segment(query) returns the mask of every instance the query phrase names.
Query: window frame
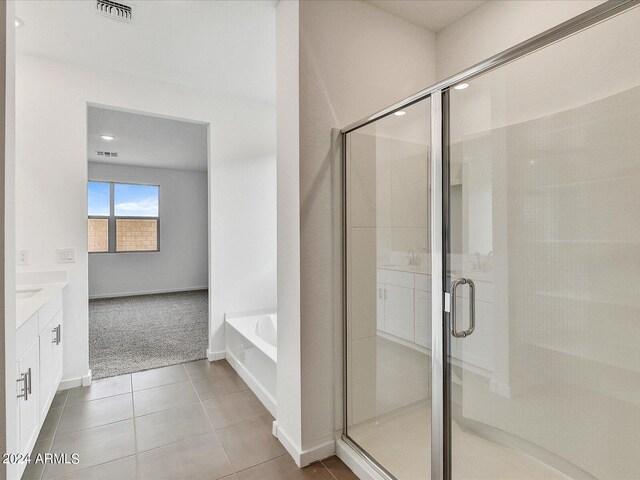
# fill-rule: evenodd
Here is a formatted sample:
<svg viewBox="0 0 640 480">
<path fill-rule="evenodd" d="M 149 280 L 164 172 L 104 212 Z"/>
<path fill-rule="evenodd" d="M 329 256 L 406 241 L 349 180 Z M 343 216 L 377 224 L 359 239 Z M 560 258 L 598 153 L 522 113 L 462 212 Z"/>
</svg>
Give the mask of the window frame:
<svg viewBox="0 0 640 480">
<path fill-rule="evenodd" d="M 108 219 L 108 251 L 94 252 L 89 251 L 89 255 L 100 254 L 120 254 L 143 253 L 155 253 L 160 252 L 160 185 L 153 183 L 141 183 L 91 179 L 87 181 L 87 191 L 88 193 L 89 183 L 105 183 L 109 184 L 109 209 L 110 213 L 108 216 L 94 215 L 87 215 L 88 219 Z M 115 184 L 125 185 L 144 186 L 157 187 L 158 197 L 158 216 L 115 216 Z M 129 250 L 119 251 L 116 244 L 117 234 L 117 219 L 134 220 L 156 220 L 156 233 L 157 237 L 156 242 L 156 249 L 150 250 Z"/>
</svg>

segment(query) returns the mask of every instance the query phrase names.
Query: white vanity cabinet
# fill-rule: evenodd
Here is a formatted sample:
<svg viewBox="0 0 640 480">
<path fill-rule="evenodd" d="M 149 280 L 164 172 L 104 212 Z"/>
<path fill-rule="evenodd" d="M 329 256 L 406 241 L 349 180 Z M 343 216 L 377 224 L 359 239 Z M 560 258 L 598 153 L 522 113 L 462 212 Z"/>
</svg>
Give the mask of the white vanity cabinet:
<svg viewBox="0 0 640 480">
<path fill-rule="evenodd" d="M 49 293 L 42 301 L 42 305 L 26 320 L 18 324 L 16 334 L 16 378 L 17 412 L 18 426 L 17 430 L 19 454 L 29 454 L 32 450 L 62 378 L 63 359 L 62 326 L 63 322 L 62 303 L 62 288 Z M 27 464 L 19 464 L 18 475 L 22 473 Z"/>
<path fill-rule="evenodd" d="M 45 418 L 62 377 L 62 310 L 59 310 L 51 320 L 45 325 L 40 334 L 40 364 L 41 368 L 40 377 L 40 407 L 41 415 Z"/>
<path fill-rule="evenodd" d="M 378 330 L 410 342 L 414 342 L 415 335 L 414 316 L 414 273 L 392 270 L 378 269 L 377 275 L 378 301 L 378 319 L 377 324 Z"/>
<path fill-rule="evenodd" d="M 377 268 L 377 331 L 387 338 L 425 353 L 431 349 L 431 314 L 432 300 L 430 274 L 385 268 Z M 464 339 L 464 343 L 459 339 L 451 342 L 450 356 L 454 364 L 467 366 L 477 373 L 485 375 L 493 370 L 493 359 L 491 355 L 494 338 L 494 295 L 492 282 L 475 277 L 476 295 L 475 311 L 476 317 L 476 329 L 472 336 Z M 468 289 L 460 289 L 457 301 L 460 325 L 467 325 L 469 308 Z"/>
<path fill-rule="evenodd" d="M 392 285 L 386 285 L 385 288 L 386 295 L 385 300 L 385 331 L 390 334 L 408 341 L 414 342 L 414 289 Z"/>
<path fill-rule="evenodd" d="M 17 408 L 17 417 L 19 421 L 19 439 L 20 453 L 24 453 L 29 452 L 35 443 L 39 432 L 39 421 L 40 417 L 39 408 L 39 390 L 38 386 L 39 380 L 40 365 L 39 348 L 39 339 L 37 336 L 29 347 L 22 354 L 17 362 L 16 368 L 18 381 L 17 384 L 17 393 L 18 397 Z"/>
</svg>

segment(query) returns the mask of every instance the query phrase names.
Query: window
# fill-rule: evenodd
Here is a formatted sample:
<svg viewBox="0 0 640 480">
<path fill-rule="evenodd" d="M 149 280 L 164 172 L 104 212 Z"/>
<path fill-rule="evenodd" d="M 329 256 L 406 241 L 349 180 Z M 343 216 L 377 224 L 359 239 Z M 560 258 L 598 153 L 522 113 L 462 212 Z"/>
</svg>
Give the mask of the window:
<svg viewBox="0 0 640 480">
<path fill-rule="evenodd" d="M 88 181 L 88 237 L 89 253 L 155 252 L 159 251 L 159 186 L 108 182 L 100 182 Z"/>
<path fill-rule="evenodd" d="M 88 230 L 89 253 L 109 252 L 109 228 L 110 206 L 110 184 L 103 182 L 89 182 L 88 187 L 88 213 L 89 217 Z"/>
</svg>

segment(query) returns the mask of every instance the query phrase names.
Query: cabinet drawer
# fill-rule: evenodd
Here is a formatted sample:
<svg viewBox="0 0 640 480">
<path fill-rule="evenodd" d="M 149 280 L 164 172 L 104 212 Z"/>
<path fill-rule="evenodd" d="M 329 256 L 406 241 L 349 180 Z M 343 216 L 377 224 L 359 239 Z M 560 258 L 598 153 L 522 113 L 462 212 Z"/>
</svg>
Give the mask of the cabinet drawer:
<svg viewBox="0 0 640 480">
<path fill-rule="evenodd" d="M 394 271 L 396 270 L 377 269 L 377 282 L 380 283 L 402 287 L 407 288 L 414 288 L 414 273 L 410 272 Z"/>
<path fill-rule="evenodd" d="M 51 298 L 46 304 L 42 306 L 38 313 L 39 317 L 39 326 L 38 333 L 42 332 L 47 325 L 60 310 L 62 307 L 62 298 L 61 293 Z"/>
<path fill-rule="evenodd" d="M 37 311 L 36 313 L 20 326 L 16 333 L 16 359 L 20 359 L 38 335 L 39 329 L 38 330 L 39 323 L 38 319 L 39 315 Z"/>
</svg>

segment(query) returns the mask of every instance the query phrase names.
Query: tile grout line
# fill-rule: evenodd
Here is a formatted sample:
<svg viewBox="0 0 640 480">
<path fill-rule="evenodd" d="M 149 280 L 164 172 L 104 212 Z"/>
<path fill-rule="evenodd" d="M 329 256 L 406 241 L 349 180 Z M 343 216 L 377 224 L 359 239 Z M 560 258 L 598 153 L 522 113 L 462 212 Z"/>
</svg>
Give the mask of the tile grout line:
<svg viewBox="0 0 640 480">
<path fill-rule="evenodd" d="M 335 480 L 338 480 L 336 476 L 335 476 L 331 470 L 331 469 L 328 468 L 324 462 L 324 460 L 320 460 L 320 462 L 329 473 Z"/>
<path fill-rule="evenodd" d="M 137 416 L 135 414 L 135 408 L 133 400 L 133 392 L 128 392 L 115 395 L 110 397 L 106 397 L 70 405 L 68 406 L 74 406 L 108 398 L 113 398 L 117 396 L 123 396 L 128 395 L 132 396 L 132 417 L 105 423 L 89 427 L 62 433 L 58 436 L 65 436 L 81 432 L 85 432 L 91 430 L 113 425 L 131 420 L 135 420 L 135 418 L 142 418 L 182 408 L 190 407 L 196 405 L 201 405 L 200 399 L 196 402 L 190 403 L 185 405 L 173 406 L 171 407 Z M 186 381 L 178 383 L 188 383 Z M 61 419 L 59 419 L 58 424 L 60 423 Z M 175 384 L 166 384 L 169 385 L 176 385 Z M 174 444 L 178 442 L 170 442 Z M 162 385 L 157 388 L 163 387 Z"/>
<path fill-rule="evenodd" d="M 197 392 L 193 383 L 192 382 L 202 408 L 217 438 L 218 431 L 224 430 L 241 424 L 249 421 L 253 421 L 267 415 L 271 416 L 269 413 L 252 418 L 243 420 L 230 425 L 226 425 L 217 429 L 214 426 L 204 405 L 204 402 L 211 399 L 202 400 Z M 229 460 L 224 445 L 220 442 L 221 445 L 229 463 L 234 471 L 234 473 L 221 478 L 224 478 L 245 471 L 281 457 L 287 455 L 287 453 L 278 456 L 240 470 L 236 470 Z M 221 395 L 214 394 L 214 398 L 219 399 L 232 395 L 243 394 L 241 393 L 250 392 L 254 395 L 249 388 L 235 392 L 231 392 Z M 185 369 L 190 380 L 191 380 L 191 376 L 185 366 Z M 225 374 L 217 374 L 213 377 L 221 376 Z"/>
<path fill-rule="evenodd" d="M 217 437 L 218 432 L 250 421 L 254 421 L 267 415 L 272 418 L 270 413 L 267 410 L 267 413 L 251 419 L 246 419 L 239 422 L 216 429 L 213 425 L 200 397 L 196 389 L 196 393 L 201 403 L 201 405 Z M 236 474 L 277 459 L 289 454 L 285 452 L 284 454 L 275 457 L 245 468 L 240 470 L 236 470 L 229 460 L 229 463 Z M 247 385 L 246 389 L 235 392 L 230 392 L 222 395 L 218 395 L 214 393 L 214 397 L 218 399 L 235 394 L 240 394 L 251 390 Z M 224 452 L 228 460 L 228 457 L 224 445 L 220 442 Z M 191 381 L 191 376 L 186 368 L 188 377 Z M 223 374 L 213 375 L 215 376 L 221 376 Z M 234 373 L 237 374 L 234 369 Z M 251 392 L 254 396 L 253 392 Z M 210 400 L 208 399 L 204 401 Z"/>
<path fill-rule="evenodd" d="M 257 464 L 244 468 L 235 472 L 237 475 L 237 473 L 241 473 L 265 464 L 283 457 L 289 455 L 288 452 L 271 459 L 260 462 Z"/>
<path fill-rule="evenodd" d="M 196 438 L 212 434 L 208 432 L 198 435 L 171 442 L 167 444 L 158 446 L 153 448 L 138 452 L 137 437 L 136 433 L 137 429 L 135 425 L 135 418 L 141 418 L 158 413 L 161 413 L 181 408 L 189 407 L 202 404 L 198 402 L 183 406 L 173 407 L 141 416 L 142 417 L 135 417 L 135 409 L 133 418 L 110 423 L 82 430 L 79 431 L 84 431 L 124 422 L 130 420 L 134 421 L 134 431 L 135 453 L 118 458 L 103 462 L 65 474 L 61 477 L 54 477 L 57 479 L 103 465 L 104 465 L 127 458 L 135 456 L 137 478 L 139 478 L 139 453 L 144 453 L 163 448 Z M 77 432 L 68 432 L 72 434 Z"/>
<path fill-rule="evenodd" d="M 71 389 L 66 389 L 66 393 L 62 407 L 60 407 L 62 410 L 60 416 L 57 421 L 51 438 L 51 442 L 49 447 L 52 451 L 57 434 L 57 431 L 63 416 L 65 410 L 67 405 L 67 401 L 69 396 L 69 390 Z M 42 480 L 46 466 L 46 464 L 44 464 L 42 470 L 39 475 L 37 480 Z M 46 422 L 46 417 L 45 420 Z"/>
<path fill-rule="evenodd" d="M 134 436 L 134 445 L 136 469 L 136 479 L 140 480 L 140 473 L 138 451 L 137 434 L 135 406 L 134 397 L 133 374 L 129 374 L 130 378 L 131 397 L 132 407 L 133 420 Z"/>
<path fill-rule="evenodd" d="M 174 441 L 171 442 L 163 445 L 158 446 L 145 450 L 141 451 L 140 454 L 144 454 L 160 449 L 176 445 L 180 443 L 206 436 L 211 434 L 211 432 L 207 432 L 205 433 L 204 433 L 189 437 Z"/>
<path fill-rule="evenodd" d="M 184 383 L 189 382 L 196 394 L 197 402 L 181 406 L 168 408 L 163 410 L 142 415 L 141 417 L 136 416 L 135 409 L 133 381 L 133 375 L 128 373 L 131 391 L 85 401 L 77 404 L 68 404 L 71 388 L 67 390 L 62 407 L 62 412 L 56 424 L 55 430 L 51 440 L 52 444 L 55 439 L 60 437 L 79 432 L 107 426 L 129 420 L 125 419 L 93 427 L 60 434 L 58 430 L 64 411 L 67 407 L 102 399 L 111 398 L 129 393 L 132 404 L 132 418 L 134 429 L 134 439 L 135 451 L 133 454 L 103 462 L 93 465 L 68 473 L 62 476 L 69 475 L 134 456 L 136 463 L 136 475 L 138 479 L 140 478 L 139 453 L 143 453 L 168 446 L 177 444 L 190 439 L 205 436 L 213 433 L 222 448 L 223 453 L 232 471 L 229 475 L 233 475 L 237 473 L 263 464 L 287 455 L 286 453 L 251 466 L 237 471 L 230 461 L 227 452 L 218 436 L 218 432 L 214 426 L 209 415 L 204 407 L 204 401 L 196 389 L 194 382 L 194 378 L 184 364 L 181 364 L 187 377 Z M 180 408 L 190 407 L 198 404 L 204 412 L 206 416 L 212 431 L 177 441 L 140 452 L 137 440 L 137 434 L 136 419 Z M 213 395 L 217 398 L 219 398 L 234 394 L 240 394 L 251 389 L 232 392 L 222 395 Z M 227 425 L 219 430 L 223 430 L 254 419 L 247 419 L 232 425 Z M 138 390 L 141 391 L 172 385 L 184 382 L 174 382 L 169 384 Z M 44 468 L 39 478 L 41 480 L 44 475 Z M 225 374 L 214 375 L 214 377 L 225 375 Z"/>
<path fill-rule="evenodd" d="M 61 476 L 52 477 L 52 480 L 62 479 L 71 475 L 93 468 L 134 456 L 138 457 L 135 452 L 133 454 L 103 462 L 84 468 L 67 473 Z M 120 423 L 130 420 L 134 421 L 134 445 L 136 441 L 135 436 L 135 421 L 133 416 L 131 419 L 126 419 L 101 425 L 94 427 L 61 434 L 63 436 L 80 432 L 84 432 L 90 430 Z M 62 418 L 62 414 L 61 414 L 52 439 L 52 445 L 58 433 L 57 430 Z M 67 389 L 67 394 L 63 408 L 63 412 L 67 405 L 68 394 L 71 389 Z M 125 394 L 120 394 L 104 398 L 111 398 L 120 395 L 127 395 Z M 44 468 L 39 479 L 41 480 L 44 473 Z M 137 473 L 137 457 L 136 459 L 136 475 Z M 133 409 L 133 396 L 132 398 L 132 411 Z M 79 405 L 77 404 L 71 404 L 69 406 Z M 128 392 L 132 395 L 134 392 Z M 80 402 L 84 404 L 89 402 Z"/>
<path fill-rule="evenodd" d="M 84 468 L 66 473 L 61 476 L 52 477 L 52 480 L 61 480 L 70 476 L 75 475 L 81 472 L 85 472 L 88 470 L 95 468 L 115 462 L 128 458 L 136 456 L 136 454 L 126 455 L 126 456 L 100 463 Z"/>
<path fill-rule="evenodd" d="M 190 375 L 188 369 L 183 365 L 184 370 L 191 385 L 198 399 L 200 406 L 204 412 L 208 422 L 218 442 L 219 442 L 226 460 L 229 465 L 235 474 L 235 467 L 231 463 L 223 444 L 219 439 L 215 429 L 211 420 L 204 407 L 203 403 Z"/>
</svg>

